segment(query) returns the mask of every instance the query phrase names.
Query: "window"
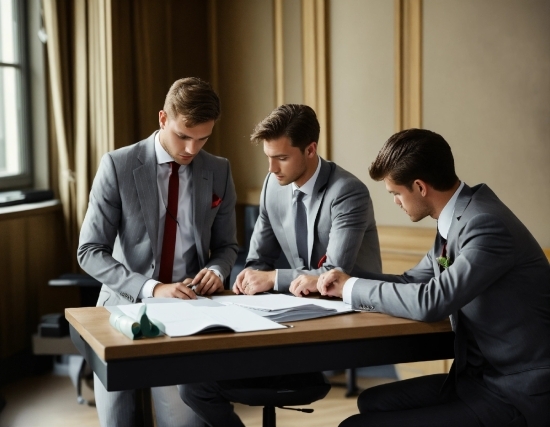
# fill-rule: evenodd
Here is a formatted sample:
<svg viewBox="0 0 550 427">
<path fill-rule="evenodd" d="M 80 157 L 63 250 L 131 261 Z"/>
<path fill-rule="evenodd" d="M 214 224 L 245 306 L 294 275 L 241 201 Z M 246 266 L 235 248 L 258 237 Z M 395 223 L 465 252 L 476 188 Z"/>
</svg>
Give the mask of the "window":
<svg viewBox="0 0 550 427">
<path fill-rule="evenodd" d="M 29 135 L 30 117 L 27 107 L 27 88 L 26 61 L 24 37 L 24 6 L 26 2 L 18 0 L 0 0 L 0 190 L 4 189 L 29 186 L 31 182 Z"/>
</svg>

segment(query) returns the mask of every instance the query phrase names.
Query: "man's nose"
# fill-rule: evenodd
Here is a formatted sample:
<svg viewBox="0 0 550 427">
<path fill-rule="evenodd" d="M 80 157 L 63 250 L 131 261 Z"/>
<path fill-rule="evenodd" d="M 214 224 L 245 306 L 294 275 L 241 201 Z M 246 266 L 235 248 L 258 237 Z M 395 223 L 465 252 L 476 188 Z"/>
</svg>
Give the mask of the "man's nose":
<svg viewBox="0 0 550 427">
<path fill-rule="evenodd" d="M 276 173 L 277 171 L 277 167 L 276 162 L 271 159 L 269 161 L 269 168 L 268 168 L 270 173 Z"/>
<path fill-rule="evenodd" d="M 197 154 L 201 147 L 199 140 L 189 139 L 185 147 L 186 152 L 193 155 Z"/>
</svg>

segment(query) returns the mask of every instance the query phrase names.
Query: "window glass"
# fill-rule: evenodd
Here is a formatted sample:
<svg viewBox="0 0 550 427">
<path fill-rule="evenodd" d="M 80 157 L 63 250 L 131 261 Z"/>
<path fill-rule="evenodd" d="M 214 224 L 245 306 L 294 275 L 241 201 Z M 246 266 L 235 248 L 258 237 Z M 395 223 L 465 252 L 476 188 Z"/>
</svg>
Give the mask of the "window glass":
<svg viewBox="0 0 550 427">
<path fill-rule="evenodd" d="M 0 190 L 11 187 L 22 186 L 30 184 L 29 156 L 27 142 L 28 133 L 22 126 L 22 118 L 29 115 L 24 114 L 25 87 L 26 81 L 24 71 L 22 42 L 23 34 L 20 18 L 23 14 L 21 2 L 17 0 L 0 0 Z"/>
</svg>

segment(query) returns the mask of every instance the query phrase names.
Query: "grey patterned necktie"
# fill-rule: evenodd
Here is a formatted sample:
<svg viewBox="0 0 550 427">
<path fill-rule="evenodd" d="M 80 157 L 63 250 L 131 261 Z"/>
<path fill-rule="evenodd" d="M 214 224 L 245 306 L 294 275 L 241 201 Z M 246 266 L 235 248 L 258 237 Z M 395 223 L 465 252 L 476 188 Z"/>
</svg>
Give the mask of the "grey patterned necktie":
<svg viewBox="0 0 550 427">
<path fill-rule="evenodd" d="M 296 192 L 296 210 L 295 231 L 297 247 L 299 256 L 302 260 L 306 268 L 309 268 L 308 251 L 308 239 L 307 216 L 306 209 L 302 199 L 306 194 L 299 190 L 295 190 Z"/>
</svg>

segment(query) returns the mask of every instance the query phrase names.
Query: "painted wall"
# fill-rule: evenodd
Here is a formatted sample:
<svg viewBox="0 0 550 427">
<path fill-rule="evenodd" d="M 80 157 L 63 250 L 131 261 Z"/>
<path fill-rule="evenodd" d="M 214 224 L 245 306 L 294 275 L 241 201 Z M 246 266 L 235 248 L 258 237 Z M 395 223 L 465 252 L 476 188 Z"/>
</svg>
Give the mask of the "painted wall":
<svg viewBox="0 0 550 427">
<path fill-rule="evenodd" d="M 329 5 L 329 39 L 330 59 L 329 63 L 330 85 L 332 160 L 357 176 L 368 185 L 374 205 L 377 223 L 386 225 L 403 224 L 404 215 L 392 202 L 383 184 L 372 181 L 367 170 L 383 143 L 394 131 L 394 74 L 394 3 L 386 0 L 332 0 Z"/>
<path fill-rule="evenodd" d="M 470 185 L 486 182 L 524 223 L 543 247 L 550 247 L 550 137 L 550 3 L 546 0 L 511 0 L 504 2 L 497 0 L 447 0 L 443 2 L 435 0 L 424 0 L 424 127 L 436 131 L 445 137 L 453 148 L 459 177 Z"/>
<path fill-rule="evenodd" d="M 497 0 L 423 0 L 423 127 L 441 133 L 453 147 L 459 177 L 471 185 L 486 182 L 527 226 L 543 247 L 550 247 L 550 166 L 550 2 L 543 0 L 511 0 L 504 2 Z M 333 160 L 361 178 L 371 190 L 378 224 L 435 227 L 434 221 L 428 218 L 414 225 L 396 206 L 382 184 L 370 180 L 367 169 L 383 143 L 394 131 L 394 3 L 382 0 L 331 0 L 330 4 L 330 50 L 332 146 Z"/>
</svg>

